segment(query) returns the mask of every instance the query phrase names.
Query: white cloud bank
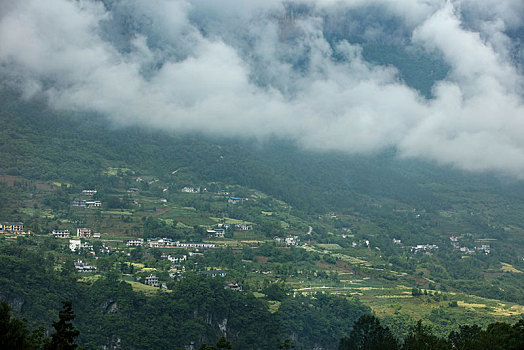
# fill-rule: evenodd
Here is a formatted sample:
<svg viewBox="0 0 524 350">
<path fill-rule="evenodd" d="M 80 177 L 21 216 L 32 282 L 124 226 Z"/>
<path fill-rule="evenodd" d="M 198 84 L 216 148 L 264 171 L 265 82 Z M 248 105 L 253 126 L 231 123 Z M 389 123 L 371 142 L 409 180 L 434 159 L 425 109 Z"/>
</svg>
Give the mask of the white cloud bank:
<svg viewBox="0 0 524 350">
<path fill-rule="evenodd" d="M 0 72 L 6 79 L 19 85 L 27 96 L 45 93 L 51 105 L 59 109 L 90 110 L 102 113 L 122 124 L 138 123 L 179 131 L 200 131 L 217 134 L 262 138 L 271 135 L 292 138 L 307 148 L 351 152 L 373 152 L 394 146 L 402 156 L 419 157 L 470 170 L 492 170 L 524 178 L 524 118 L 523 77 L 519 67 L 518 43 L 506 33 L 523 28 L 524 2 L 506 0 L 503 6 L 492 0 L 432 1 L 417 0 L 321 1 L 294 3 L 275 1 L 152 1 L 36 0 L 0 1 Z M 368 40 L 403 42 L 411 47 L 419 47 L 443 59 L 449 67 L 448 77 L 434 83 L 433 98 L 428 99 L 402 81 L 395 67 L 374 65 L 364 60 L 361 46 L 351 42 L 351 35 L 357 33 Z M 380 18 L 395 20 L 388 27 L 380 22 L 365 22 L 366 10 L 380 13 Z M 334 19 L 339 21 L 336 41 L 327 29 Z M 391 33 L 408 33 L 403 37 L 393 37 Z"/>
</svg>

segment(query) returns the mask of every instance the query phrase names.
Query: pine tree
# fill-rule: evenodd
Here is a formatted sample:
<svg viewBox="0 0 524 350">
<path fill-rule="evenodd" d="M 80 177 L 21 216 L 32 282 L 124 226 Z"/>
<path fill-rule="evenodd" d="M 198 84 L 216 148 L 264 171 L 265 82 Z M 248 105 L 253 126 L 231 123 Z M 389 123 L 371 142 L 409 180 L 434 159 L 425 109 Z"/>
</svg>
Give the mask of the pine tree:
<svg viewBox="0 0 524 350">
<path fill-rule="evenodd" d="M 47 343 L 44 350 L 72 350 L 76 349 L 78 345 L 75 342 L 75 338 L 79 335 L 79 331 L 73 326 L 72 322 L 75 317 L 74 313 L 72 309 L 72 304 L 68 301 L 62 301 L 63 309 L 59 313 L 59 319 L 57 322 L 53 322 L 53 326 L 55 330 L 55 333 L 51 335 L 51 339 Z"/>
<path fill-rule="evenodd" d="M 393 350 L 398 349 L 398 343 L 397 341 L 390 331 L 388 327 L 381 326 L 378 318 L 370 315 L 363 315 L 356 321 L 348 338 L 344 338 L 340 341 L 339 350 L 377 350 L 388 349 Z"/>
</svg>

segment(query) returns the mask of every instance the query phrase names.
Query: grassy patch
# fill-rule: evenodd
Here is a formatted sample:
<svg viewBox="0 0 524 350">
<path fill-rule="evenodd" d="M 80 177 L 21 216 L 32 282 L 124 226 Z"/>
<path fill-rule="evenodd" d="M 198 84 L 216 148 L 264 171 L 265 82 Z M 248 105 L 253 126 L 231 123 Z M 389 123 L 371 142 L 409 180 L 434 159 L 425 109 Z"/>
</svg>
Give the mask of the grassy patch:
<svg viewBox="0 0 524 350">
<path fill-rule="evenodd" d="M 134 213 L 129 211 L 121 210 L 109 210 L 105 211 L 101 211 L 102 214 L 109 215 L 133 215 Z"/>
<path fill-rule="evenodd" d="M 269 311 L 270 313 L 274 313 L 277 312 L 281 304 L 281 302 L 277 301 L 268 301 L 268 305 Z"/>
<path fill-rule="evenodd" d="M 338 244 L 317 244 L 318 247 L 329 250 L 338 250 L 343 248 Z"/>
<path fill-rule="evenodd" d="M 138 292 L 144 293 L 146 295 L 152 296 L 159 292 L 160 289 L 158 287 L 154 287 L 137 282 L 131 281 L 125 281 L 130 284 L 131 284 L 133 291 Z"/>
<path fill-rule="evenodd" d="M 515 268 L 510 264 L 509 264 L 502 262 L 501 263 L 502 265 L 501 270 L 504 272 L 508 272 L 521 274 L 523 272 Z"/>
<path fill-rule="evenodd" d="M 101 279 L 101 275 L 91 275 L 87 276 L 83 276 L 77 279 L 77 281 L 82 283 L 91 284 L 98 280 L 100 277 Z"/>
</svg>

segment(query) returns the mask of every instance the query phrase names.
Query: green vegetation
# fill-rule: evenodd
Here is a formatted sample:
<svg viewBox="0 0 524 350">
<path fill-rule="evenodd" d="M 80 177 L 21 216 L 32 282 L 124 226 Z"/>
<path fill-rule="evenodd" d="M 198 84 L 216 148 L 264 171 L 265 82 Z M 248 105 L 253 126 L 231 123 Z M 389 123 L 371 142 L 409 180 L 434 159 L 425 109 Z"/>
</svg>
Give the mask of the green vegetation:
<svg viewBox="0 0 524 350">
<path fill-rule="evenodd" d="M 8 242 L 0 244 L 1 275 L 7 277 L 0 281 L 0 285 L 4 298 L 17 309 L 16 313 L 28 317 L 30 327 L 49 326 L 62 299 L 70 297 L 75 308 L 75 328 L 80 331 L 77 343 L 87 348 L 94 348 L 119 341 L 124 349 L 133 346 L 138 348 L 163 349 L 169 346 L 183 347 L 193 342 L 214 343 L 224 331 L 235 349 L 255 348 L 255 343 L 262 348 L 276 348 L 293 332 L 297 333 L 296 344 L 308 349 L 313 344 L 321 344 L 332 349 L 339 338 L 348 333 L 353 321 L 370 310 L 357 300 L 317 293 L 313 298 L 299 295 L 293 296 L 288 291 L 278 294 L 281 304 L 278 311 L 271 313 L 265 300 L 256 298 L 252 293 L 237 292 L 224 288 L 224 281 L 220 278 L 205 277 L 199 274 L 186 274 L 182 281 L 170 283 L 171 293 L 163 293 L 158 287 L 154 293 L 135 290 L 114 271 L 110 271 L 96 279 L 76 281 L 71 262 L 63 264 L 60 272 L 53 268 L 54 262 L 62 260 L 62 253 L 49 251 L 42 260 L 39 252 L 43 248 L 37 245 L 21 246 Z M 65 305 L 61 320 L 67 324 L 53 323 L 58 335 L 51 338 L 72 337 L 74 331 L 66 326 L 71 318 L 69 306 Z M 14 264 L 20 264 L 19 268 L 14 268 Z M 9 285 L 16 280 L 16 286 Z"/>
<path fill-rule="evenodd" d="M 505 323 L 491 323 L 484 329 L 476 325 L 468 326 L 461 326 L 458 331 L 451 332 L 447 338 L 439 338 L 433 334 L 431 328 L 419 321 L 411 327 L 410 332 L 400 341 L 395 338 L 388 327 L 383 327 L 378 319 L 372 316 L 364 315 L 356 321 L 348 338 L 341 339 L 338 350 L 349 350 L 366 349 L 371 350 L 392 349 L 419 350 L 428 349 L 442 350 L 451 349 L 509 349 L 516 350 L 524 347 L 524 319 L 512 325 Z"/>
<path fill-rule="evenodd" d="M 362 314 L 374 313 L 397 339 L 406 339 L 420 318 L 440 340 L 460 330 L 459 325 L 487 326 L 496 322 L 516 323 L 524 313 L 524 245 L 524 189 L 521 183 L 484 175 L 474 175 L 419 162 L 396 159 L 393 151 L 371 157 L 308 153 L 287 142 L 272 140 L 262 144 L 243 140 L 206 139 L 197 135 L 177 135 L 136 127 L 106 127 L 107 121 L 97 116 L 60 114 L 50 111 L 39 102 L 22 102 L 17 94 L 5 90 L 0 93 L 2 129 L 0 133 L 0 221 L 22 221 L 32 236 L 1 235 L 0 240 L 0 299 L 7 301 L 17 317 L 27 317 L 30 330 L 40 326 L 50 329 L 63 300 L 71 300 L 77 316 L 78 344 L 87 348 L 110 346 L 146 348 L 215 344 L 224 334 L 235 350 L 255 345 L 270 349 L 281 346 L 337 348 L 339 339 L 349 336 L 353 322 Z M 67 241 L 51 237 L 51 231 L 68 229 L 72 233 L 83 226 L 102 236 L 83 239 L 84 248 L 71 252 Z M 214 244 L 215 248 L 149 245 L 148 238 Z M 99 200 L 102 207 L 72 207 L 74 200 Z M 73 263 L 79 260 L 97 270 L 86 273 L 76 271 Z M 150 274 L 156 275 L 162 288 L 144 284 Z M 144 245 L 132 247 L 125 242 L 144 238 Z M 225 277 L 203 277 L 213 271 L 224 271 Z M 81 192 L 85 189 L 97 189 L 91 197 Z"/>
</svg>

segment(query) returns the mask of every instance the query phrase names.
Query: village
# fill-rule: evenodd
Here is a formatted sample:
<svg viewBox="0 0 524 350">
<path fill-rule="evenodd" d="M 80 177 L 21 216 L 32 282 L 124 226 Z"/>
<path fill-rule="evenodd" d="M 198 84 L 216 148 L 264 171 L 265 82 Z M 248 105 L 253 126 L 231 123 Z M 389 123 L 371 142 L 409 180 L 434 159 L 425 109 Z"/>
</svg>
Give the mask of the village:
<svg viewBox="0 0 524 350">
<path fill-rule="evenodd" d="M 64 200 L 63 211 L 41 211 L 51 219 L 47 229 L 33 229 L 34 223 L 15 220 L 0 223 L 0 238 L 29 246 L 47 246 L 58 255 L 56 269 L 69 268 L 76 272 L 79 283 L 89 284 L 110 273 L 115 274 L 135 291 L 150 296 L 160 293 L 170 293 L 177 284 L 193 275 L 205 276 L 215 280 L 225 289 L 241 293 L 253 293 L 259 298 L 266 298 L 265 290 L 272 284 L 285 285 L 291 293 L 313 294 L 319 291 L 352 297 L 357 296 L 379 312 L 390 312 L 384 297 L 423 310 L 419 300 L 427 294 L 411 295 L 412 288 L 426 291 L 431 303 L 445 306 L 450 297 L 441 298 L 444 288 L 440 279 L 427 266 L 432 263 L 441 264 L 442 258 L 451 256 L 460 261 L 473 257 L 488 258 L 496 250 L 490 240 L 476 241 L 476 235 L 466 232 L 459 234 L 443 232 L 429 240 L 427 236 L 407 235 L 402 230 L 389 232 L 361 216 L 330 211 L 318 216 L 296 216 L 291 206 L 257 191 L 219 184 L 196 184 L 170 185 L 152 176 L 140 175 L 114 188 L 100 190 L 100 186 L 71 190 Z M 393 210 L 390 215 L 407 215 L 414 224 L 424 220 L 423 211 Z M 511 264 L 493 268 L 489 272 L 515 273 Z M 279 304 L 270 302 L 271 308 L 277 310 Z"/>
</svg>

